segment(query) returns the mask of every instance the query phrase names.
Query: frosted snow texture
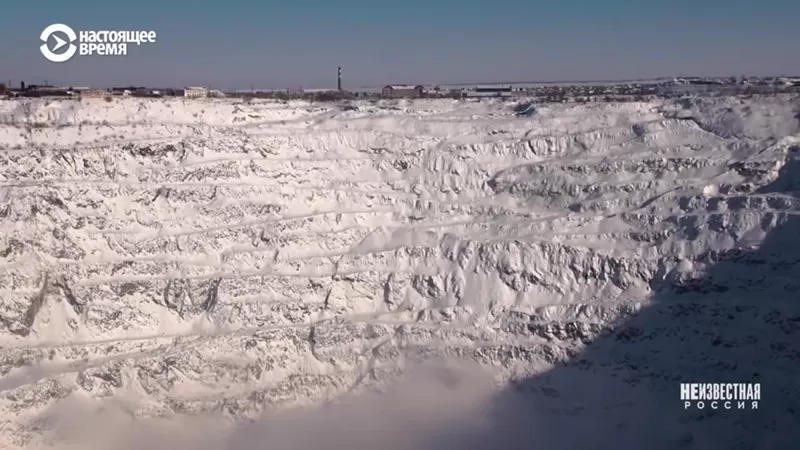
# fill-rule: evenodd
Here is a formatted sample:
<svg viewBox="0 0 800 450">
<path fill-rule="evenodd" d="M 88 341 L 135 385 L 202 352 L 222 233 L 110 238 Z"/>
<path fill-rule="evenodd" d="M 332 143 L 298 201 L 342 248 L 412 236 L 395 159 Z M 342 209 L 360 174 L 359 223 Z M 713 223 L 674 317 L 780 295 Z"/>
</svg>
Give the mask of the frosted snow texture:
<svg viewBox="0 0 800 450">
<path fill-rule="evenodd" d="M 497 102 L 424 101 L 331 105 L 220 100 L 7 101 L 0 104 L 0 448 L 77 444 L 75 448 L 266 449 L 579 449 L 790 449 L 798 436 L 800 324 L 800 198 L 800 129 L 797 98 L 777 97 L 592 105 L 534 105 Z M 762 382 L 764 396 L 758 411 L 684 411 L 678 396 L 679 381 Z M 421 369 L 413 380 L 391 384 L 410 368 L 429 360 L 478 362 L 482 370 Z M 258 419 L 281 409 L 336 401 L 330 410 L 301 410 L 288 418 Z M 375 388 L 390 389 L 388 393 L 349 397 Z"/>
</svg>

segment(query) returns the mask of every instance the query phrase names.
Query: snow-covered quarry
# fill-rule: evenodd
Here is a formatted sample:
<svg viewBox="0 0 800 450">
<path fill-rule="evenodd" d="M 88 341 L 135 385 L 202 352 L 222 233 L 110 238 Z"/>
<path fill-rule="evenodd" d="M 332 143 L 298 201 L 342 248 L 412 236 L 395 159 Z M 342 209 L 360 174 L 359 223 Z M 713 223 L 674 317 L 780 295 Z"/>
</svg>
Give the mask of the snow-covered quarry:
<svg viewBox="0 0 800 450">
<path fill-rule="evenodd" d="M 587 105 L 527 105 L 498 101 L 423 101 L 337 105 L 220 100 L 0 101 L 0 448 L 230 450 L 721 449 L 789 449 L 800 437 L 800 102 L 796 96 Z M 685 409 L 678 392 L 680 382 L 761 382 L 759 409 Z"/>
</svg>

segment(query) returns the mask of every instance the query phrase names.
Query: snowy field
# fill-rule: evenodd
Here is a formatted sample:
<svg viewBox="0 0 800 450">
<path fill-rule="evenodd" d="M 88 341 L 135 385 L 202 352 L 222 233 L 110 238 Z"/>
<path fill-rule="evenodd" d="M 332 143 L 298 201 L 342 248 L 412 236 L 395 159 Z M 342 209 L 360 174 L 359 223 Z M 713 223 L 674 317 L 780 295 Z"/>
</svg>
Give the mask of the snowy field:
<svg viewBox="0 0 800 450">
<path fill-rule="evenodd" d="M 800 103 L 795 97 L 587 105 L 520 105 L 500 102 L 426 101 L 335 105 L 220 100 L 0 101 L 0 448 L 77 448 L 93 450 L 294 450 L 679 449 L 774 449 L 795 447 L 800 430 Z M 683 410 L 678 382 L 762 382 L 759 410 Z M 272 415 L 296 406 L 291 415 Z"/>
</svg>

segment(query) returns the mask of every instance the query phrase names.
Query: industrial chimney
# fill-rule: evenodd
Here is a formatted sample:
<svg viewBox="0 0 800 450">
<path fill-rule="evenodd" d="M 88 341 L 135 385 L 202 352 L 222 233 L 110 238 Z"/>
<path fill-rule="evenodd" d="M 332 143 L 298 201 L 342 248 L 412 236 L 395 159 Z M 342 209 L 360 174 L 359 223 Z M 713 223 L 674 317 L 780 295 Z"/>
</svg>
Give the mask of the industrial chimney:
<svg viewBox="0 0 800 450">
<path fill-rule="evenodd" d="M 337 87 L 338 91 L 342 91 L 342 76 L 341 67 L 338 67 L 338 68 Z"/>
</svg>

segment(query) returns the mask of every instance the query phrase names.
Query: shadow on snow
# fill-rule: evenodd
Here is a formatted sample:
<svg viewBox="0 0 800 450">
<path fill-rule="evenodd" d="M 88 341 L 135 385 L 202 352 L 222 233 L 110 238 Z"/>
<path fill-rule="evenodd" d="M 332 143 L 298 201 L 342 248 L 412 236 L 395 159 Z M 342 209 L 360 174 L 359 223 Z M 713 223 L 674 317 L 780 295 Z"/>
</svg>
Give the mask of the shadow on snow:
<svg viewBox="0 0 800 450">
<path fill-rule="evenodd" d="M 765 214 L 761 225 L 768 233 L 758 249 L 709 252 L 697 259 L 710 267 L 700 279 L 691 279 L 669 272 L 652 283 L 653 301 L 621 326 L 590 343 L 580 355 L 543 374 L 514 384 L 497 399 L 488 431 L 472 433 L 456 449 L 613 449 L 618 450 L 693 449 L 714 450 L 795 448 L 800 438 L 800 226 L 799 213 L 774 212 Z M 761 400 L 756 411 L 748 401 L 745 409 L 714 409 L 685 408 L 678 394 L 680 382 L 761 382 Z M 795 199 L 800 198 L 800 148 L 795 147 L 776 181 L 759 191 Z"/>
</svg>

